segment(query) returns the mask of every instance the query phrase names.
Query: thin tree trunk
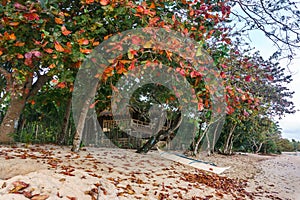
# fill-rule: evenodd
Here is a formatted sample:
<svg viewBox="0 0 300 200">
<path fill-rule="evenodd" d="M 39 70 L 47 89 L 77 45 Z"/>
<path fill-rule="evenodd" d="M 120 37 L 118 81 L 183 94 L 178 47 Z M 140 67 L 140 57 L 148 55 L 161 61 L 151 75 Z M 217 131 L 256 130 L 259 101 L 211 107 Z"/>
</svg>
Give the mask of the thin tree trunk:
<svg viewBox="0 0 300 200">
<path fill-rule="evenodd" d="M 231 129 L 228 136 L 225 144 L 224 147 L 223 153 L 226 154 L 230 154 L 230 147 L 233 140 L 233 133 L 237 124 L 235 123 Z"/>
<path fill-rule="evenodd" d="M 206 134 L 210 126 L 210 123 L 206 128 L 201 136 L 202 137 L 199 137 L 196 143 L 194 151 L 194 155 L 197 155 L 198 154 L 199 146 L 202 140 Z"/>
<path fill-rule="evenodd" d="M 261 148 L 262 148 L 263 142 L 261 142 L 255 153 L 256 153 L 256 154 L 260 152 Z"/>
<path fill-rule="evenodd" d="M 78 121 L 77 122 L 76 130 L 73 141 L 73 145 L 71 149 L 74 152 L 79 152 L 83 134 L 84 128 L 86 122 L 86 118 L 88 113 L 91 100 L 95 95 L 99 85 L 99 83 L 97 84 L 95 84 L 88 95 L 85 99 L 82 105 L 82 108 L 79 115 L 78 119 L 74 119 Z"/>
<path fill-rule="evenodd" d="M 216 141 L 217 136 L 219 125 L 220 127 L 220 122 L 218 122 L 214 132 L 212 144 L 211 151 L 211 153 L 215 153 L 214 152 Z"/>
<path fill-rule="evenodd" d="M 207 156 L 210 156 L 211 154 L 210 140 L 209 139 L 208 133 L 206 133 L 207 145 Z"/>
<path fill-rule="evenodd" d="M 72 105 L 72 97 L 70 97 L 67 102 L 65 113 L 64 117 L 63 122 L 62 128 L 57 140 L 57 143 L 61 145 L 64 144 L 66 144 L 67 132 L 68 130 L 70 117 Z"/>
</svg>

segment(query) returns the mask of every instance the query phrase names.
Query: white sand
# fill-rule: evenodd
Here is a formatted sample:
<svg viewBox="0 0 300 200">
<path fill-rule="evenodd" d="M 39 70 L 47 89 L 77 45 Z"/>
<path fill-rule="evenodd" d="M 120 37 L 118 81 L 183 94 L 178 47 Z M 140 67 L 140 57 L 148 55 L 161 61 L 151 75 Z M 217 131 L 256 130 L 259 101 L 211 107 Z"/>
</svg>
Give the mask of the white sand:
<svg viewBox="0 0 300 200">
<path fill-rule="evenodd" d="M 277 196 L 283 199 L 287 199 L 300 200 L 300 157 L 296 156 L 280 155 L 282 156 L 277 156 L 270 159 L 266 160 L 261 163 L 262 171 L 256 176 L 254 181 L 251 182 L 251 187 L 256 189 L 261 192 L 266 191 L 262 194 L 258 195 L 256 199 L 269 199 L 273 196 Z"/>
<path fill-rule="evenodd" d="M 6 200 L 13 199 L 29 199 L 24 196 L 24 191 L 32 194 L 48 195 L 47 200 L 75 198 L 81 200 L 96 198 L 113 200 L 118 199 L 206 199 L 234 199 L 236 195 L 242 199 L 251 199 L 244 192 L 235 191 L 240 185 L 233 180 L 210 174 L 161 158 L 156 151 L 152 151 L 145 155 L 135 153 L 131 150 L 97 148 L 89 148 L 77 154 L 71 152 L 69 147 L 62 147 L 50 145 L 43 146 L 31 146 L 15 148 L 0 146 L 0 199 Z M 296 180 L 299 184 L 299 162 L 295 163 L 291 157 L 277 157 L 267 161 L 265 157 L 249 156 L 234 156 L 228 157 L 217 155 L 209 158 L 221 166 L 233 166 L 224 175 L 233 178 L 250 179 L 250 186 L 246 191 L 252 191 L 261 196 L 265 197 L 270 194 L 283 198 L 288 189 L 291 200 L 296 198 Z M 11 194 L 10 191 L 14 188 L 13 183 L 18 180 L 29 184 L 30 186 L 18 192 L 22 194 Z M 261 190 L 256 188 L 255 183 L 258 179 L 264 190 L 263 194 L 258 194 Z M 252 179 L 261 169 L 257 167 L 261 161 L 264 173 L 258 175 Z M 283 173 L 282 169 L 290 169 L 289 173 Z M 279 184 L 282 190 L 275 189 Z M 195 181 L 198 174 L 200 182 Z M 266 170 L 272 166 L 273 171 Z M 272 191 L 279 191 L 278 195 Z M 285 175 L 285 180 L 280 179 Z M 277 186 L 268 186 L 272 184 Z"/>
</svg>

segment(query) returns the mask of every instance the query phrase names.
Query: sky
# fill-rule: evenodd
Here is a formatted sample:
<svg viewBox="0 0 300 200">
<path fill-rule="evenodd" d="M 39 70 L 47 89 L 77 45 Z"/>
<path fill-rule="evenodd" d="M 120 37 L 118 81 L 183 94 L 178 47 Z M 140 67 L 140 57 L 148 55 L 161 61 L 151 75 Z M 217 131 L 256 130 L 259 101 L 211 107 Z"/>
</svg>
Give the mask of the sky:
<svg viewBox="0 0 300 200">
<path fill-rule="evenodd" d="M 290 90 L 295 92 L 292 100 L 295 106 L 298 111 L 294 114 L 290 114 L 286 115 L 283 119 L 278 119 L 280 127 L 282 128 L 282 138 L 293 139 L 300 141 L 300 49 L 296 54 L 295 58 L 289 66 L 289 68 L 292 73 L 293 81 L 289 84 L 287 86 Z M 260 51 L 262 56 L 266 59 L 275 51 L 275 48 L 271 41 L 266 38 L 263 33 L 257 31 L 250 34 L 251 44 L 255 49 Z M 281 61 L 280 64 L 285 67 L 287 63 L 286 61 Z"/>
<path fill-rule="evenodd" d="M 283 138 L 292 139 L 296 139 L 294 140 L 300 141 L 300 48 L 294 57 L 295 58 L 289 66 L 289 69 L 292 73 L 293 81 L 286 86 L 286 87 L 295 92 L 292 101 L 293 101 L 297 111 L 293 114 L 289 114 L 285 115 L 282 119 L 274 119 L 278 121 L 281 128 Z M 265 34 L 261 31 L 249 31 L 249 37 L 250 41 L 249 42 L 251 47 L 255 48 L 254 51 L 258 50 L 263 58 L 268 59 L 276 50 L 273 42 L 265 36 Z M 247 17 L 240 9 L 238 6 L 232 9 L 245 17 Z M 234 22 L 236 27 L 243 27 L 244 23 L 243 22 L 239 23 L 235 20 Z M 279 61 L 282 67 L 287 67 L 287 61 Z M 287 72 L 288 74 L 288 69 Z"/>
</svg>

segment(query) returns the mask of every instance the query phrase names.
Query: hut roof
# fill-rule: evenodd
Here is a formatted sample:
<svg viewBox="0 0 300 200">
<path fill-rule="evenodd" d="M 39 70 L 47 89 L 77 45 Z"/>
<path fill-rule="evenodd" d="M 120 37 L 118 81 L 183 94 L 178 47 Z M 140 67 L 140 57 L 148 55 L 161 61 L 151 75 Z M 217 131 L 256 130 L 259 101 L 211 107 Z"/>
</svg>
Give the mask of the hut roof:
<svg viewBox="0 0 300 200">
<path fill-rule="evenodd" d="M 105 110 L 101 112 L 99 116 L 110 116 L 111 117 L 112 116 L 112 112 L 107 110 Z"/>
</svg>

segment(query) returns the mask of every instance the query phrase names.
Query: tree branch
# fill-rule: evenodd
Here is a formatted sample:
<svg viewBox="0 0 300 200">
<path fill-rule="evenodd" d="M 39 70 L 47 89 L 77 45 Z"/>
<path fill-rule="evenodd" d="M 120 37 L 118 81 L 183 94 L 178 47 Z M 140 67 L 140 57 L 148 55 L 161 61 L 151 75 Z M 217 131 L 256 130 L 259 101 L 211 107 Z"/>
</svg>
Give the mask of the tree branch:
<svg viewBox="0 0 300 200">
<path fill-rule="evenodd" d="M 7 89 L 5 90 L 7 90 L 11 89 L 13 84 L 12 85 L 11 73 L 10 73 L 5 69 L 2 67 L 0 67 L 0 72 L 4 77 L 6 80 L 7 87 L 6 87 Z"/>
<path fill-rule="evenodd" d="M 47 76 L 47 74 L 43 74 L 45 75 L 38 75 L 38 77 L 37 81 L 33 84 L 29 94 L 28 97 L 28 98 L 37 94 L 38 92 L 46 82 L 50 80 L 51 77 Z"/>
</svg>

